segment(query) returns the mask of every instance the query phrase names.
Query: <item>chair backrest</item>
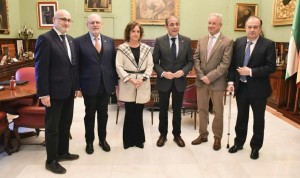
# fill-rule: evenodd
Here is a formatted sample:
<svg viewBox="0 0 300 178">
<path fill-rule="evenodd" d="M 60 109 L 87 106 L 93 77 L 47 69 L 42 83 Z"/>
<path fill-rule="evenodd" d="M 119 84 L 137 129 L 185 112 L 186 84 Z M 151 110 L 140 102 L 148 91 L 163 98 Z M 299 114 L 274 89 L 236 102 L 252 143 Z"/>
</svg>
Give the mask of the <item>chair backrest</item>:
<svg viewBox="0 0 300 178">
<path fill-rule="evenodd" d="M 35 82 L 35 68 L 33 67 L 23 67 L 25 68 L 21 68 L 16 71 L 16 80 L 26 80 L 30 82 Z"/>
<path fill-rule="evenodd" d="M 195 84 L 194 84 L 187 86 L 187 87 L 185 91 L 184 90 L 183 102 L 196 103 L 197 103 L 197 95 L 196 88 Z"/>
</svg>

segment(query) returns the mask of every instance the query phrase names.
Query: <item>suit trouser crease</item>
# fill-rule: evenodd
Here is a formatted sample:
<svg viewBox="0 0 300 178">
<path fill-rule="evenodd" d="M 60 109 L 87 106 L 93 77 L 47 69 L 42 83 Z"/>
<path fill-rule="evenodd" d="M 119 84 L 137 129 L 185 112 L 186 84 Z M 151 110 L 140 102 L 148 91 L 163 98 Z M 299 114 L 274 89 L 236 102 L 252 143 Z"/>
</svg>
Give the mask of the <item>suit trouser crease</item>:
<svg viewBox="0 0 300 178">
<path fill-rule="evenodd" d="M 175 136 L 180 136 L 181 132 L 181 112 L 183 96 L 184 92 L 178 92 L 176 89 L 174 82 L 173 81 L 170 91 L 165 92 L 159 91 L 160 110 L 159 117 L 160 122 L 159 123 L 159 131 L 161 135 L 167 135 L 168 131 L 168 117 L 169 101 L 171 93 L 172 93 L 172 100 L 173 118 L 172 123 L 173 129 L 172 134 Z"/>
<path fill-rule="evenodd" d="M 92 144 L 95 138 L 94 134 L 95 122 L 95 117 L 97 111 L 97 121 L 98 135 L 99 141 L 103 141 L 106 140 L 106 129 L 108 118 L 108 107 L 109 99 L 110 95 L 106 93 L 104 89 L 102 89 L 94 96 L 84 96 L 85 112 L 84 122 L 85 124 L 85 133 L 86 143 L 90 143 Z"/>
<path fill-rule="evenodd" d="M 248 89 L 247 84 L 240 84 L 238 93 L 237 94 L 236 99 L 238 111 L 237 119 L 235 129 L 236 134 L 235 143 L 236 145 L 243 146 L 246 140 L 248 127 L 249 115 L 250 106 L 251 106 L 253 113 L 253 135 L 250 142 L 250 145 L 252 149 L 256 149 L 258 150 L 262 147 L 263 143 L 264 136 L 265 118 L 265 112 L 267 100 L 267 98 L 259 98 L 261 99 L 253 98 L 249 97 Z"/>
<path fill-rule="evenodd" d="M 214 110 L 214 118 L 212 124 L 212 129 L 214 136 L 220 139 L 222 138 L 223 132 L 223 109 L 224 111 L 223 103 L 223 99 L 224 91 L 214 91 L 210 89 L 208 85 L 205 85 L 201 87 L 197 87 L 197 96 L 199 115 L 199 121 L 200 119 L 199 126 L 199 132 L 201 136 L 201 137 L 206 138 L 208 137 L 209 133 L 207 129 L 209 121 L 209 103 L 210 97 L 213 104 Z"/>
<path fill-rule="evenodd" d="M 51 107 L 46 107 L 45 126 L 46 124 L 45 133 L 46 149 L 47 155 L 47 162 L 51 162 L 55 160 L 57 160 L 57 155 L 61 155 L 69 153 L 69 138 L 71 125 L 73 117 L 74 99 L 73 95 L 69 95 L 71 96 L 66 99 L 57 100 L 55 99 L 51 99 Z"/>
</svg>

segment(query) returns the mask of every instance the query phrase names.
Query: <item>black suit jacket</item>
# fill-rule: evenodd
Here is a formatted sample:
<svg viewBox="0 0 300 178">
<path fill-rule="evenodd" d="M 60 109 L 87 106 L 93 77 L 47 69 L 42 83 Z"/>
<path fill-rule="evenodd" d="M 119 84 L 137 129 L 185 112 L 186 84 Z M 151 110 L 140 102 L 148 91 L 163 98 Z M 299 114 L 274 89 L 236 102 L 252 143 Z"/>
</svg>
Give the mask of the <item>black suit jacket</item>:
<svg viewBox="0 0 300 178">
<path fill-rule="evenodd" d="M 271 94 L 271 88 L 269 80 L 269 75 L 276 70 L 276 56 L 275 43 L 267 38 L 259 37 L 250 57 L 249 62 L 247 66 L 252 69 L 252 76 L 247 76 L 247 85 L 250 92 L 249 95 L 253 98 L 268 98 Z M 238 94 L 239 90 L 240 76 L 236 69 L 243 66 L 243 63 L 247 39 L 246 37 L 242 37 L 237 39 L 234 45 L 232 62 L 228 73 L 228 81 L 234 81 L 235 94 Z"/>
<path fill-rule="evenodd" d="M 68 35 L 66 36 L 70 47 L 72 57 L 71 62 L 66 50 L 63 46 L 63 44 L 60 38 L 54 29 L 53 29 L 48 32 L 39 36 L 36 42 L 35 49 L 35 60 L 36 78 L 37 96 L 44 96 L 49 95 L 53 99 L 65 99 L 70 96 L 71 92 L 73 95 L 78 88 L 78 76 L 76 72 L 76 68 L 77 62 L 76 54 L 74 50 L 73 38 Z"/>
<path fill-rule="evenodd" d="M 164 36 L 157 38 L 155 44 L 153 53 L 154 69 L 157 74 L 157 81 L 156 86 L 158 90 L 164 92 L 169 91 L 172 85 L 173 80 L 174 80 L 176 88 L 178 92 L 183 92 L 186 87 L 186 77 L 193 66 L 193 55 L 190 38 L 178 34 L 178 40 L 179 48 L 178 55 L 175 61 L 171 55 L 170 43 L 168 34 Z M 179 70 L 183 70 L 185 76 L 171 80 L 170 80 L 160 76 L 164 71 L 168 71 L 175 72 Z"/>
<path fill-rule="evenodd" d="M 100 59 L 99 61 L 98 54 L 93 44 L 89 33 L 86 34 L 75 39 L 75 42 L 78 56 L 79 66 L 78 65 L 79 71 L 79 80 L 81 90 L 84 95 L 94 96 L 99 91 L 99 87 L 103 87 L 100 82 L 102 77 L 105 89 L 108 94 L 115 92 L 115 86 L 117 85 L 118 77 L 116 70 L 115 61 L 116 51 L 113 39 L 107 36 L 101 34 L 101 48 Z"/>
</svg>

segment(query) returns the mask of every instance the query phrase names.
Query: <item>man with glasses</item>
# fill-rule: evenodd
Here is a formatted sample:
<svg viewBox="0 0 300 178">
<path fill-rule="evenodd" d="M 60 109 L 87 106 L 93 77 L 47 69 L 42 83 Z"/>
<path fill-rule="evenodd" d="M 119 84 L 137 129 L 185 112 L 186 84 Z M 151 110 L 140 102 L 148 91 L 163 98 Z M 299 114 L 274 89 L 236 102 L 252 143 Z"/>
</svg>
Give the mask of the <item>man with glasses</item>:
<svg viewBox="0 0 300 178">
<path fill-rule="evenodd" d="M 53 29 L 46 33 L 39 36 L 36 43 L 35 48 L 36 57 L 35 60 L 37 94 L 46 110 L 45 123 L 45 137 L 47 157 L 46 163 L 45 165 L 46 169 L 54 173 L 61 174 L 66 173 L 66 169 L 57 162 L 79 159 L 79 155 L 69 153 L 69 141 L 70 129 L 73 117 L 74 99 L 78 94 L 78 90 L 79 88 L 76 70 L 77 63 L 75 50 L 71 36 L 66 35 L 71 25 L 71 16 L 69 12 L 65 10 L 59 10 L 54 13 L 53 24 L 54 24 Z"/>
<path fill-rule="evenodd" d="M 97 117 L 99 146 L 106 152 L 110 152 L 110 147 L 106 140 L 106 128 L 108 117 L 108 104 L 110 95 L 115 92 L 115 87 L 117 84 L 117 76 L 115 64 L 115 54 L 116 56 L 114 41 L 112 38 L 101 34 L 102 26 L 102 17 L 94 13 L 88 16 L 86 25 L 89 31 L 88 33 L 75 39 L 79 63 L 79 80 L 81 92 L 84 98 L 85 110 L 85 115 L 84 119 L 85 127 L 86 153 L 91 155 L 94 151 L 93 144 L 95 138 L 94 134 L 95 114 L 97 111 Z"/>
<path fill-rule="evenodd" d="M 242 149 L 247 137 L 247 133 L 249 116 L 249 109 L 251 105 L 253 113 L 253 135 L 251 139 L 250 144 L 252 150 L 250 156 L 251 159 L 259 159 L 259 151 L 263 145 L 265 121 L 265 112 L 267 100 L 271 93 L 271 88 L 269 79 L 269 75 L 276 70 L 276 52 L 274 42 L 261 36 L 260 37 L 262 23 L 261 19 L 252 15 L 246 22 L 246 36 L 237 39 L 234 46 L 232 61 L 228 74 L 228 84 L 227 91 L 235 93 L 238 111 L 235 129 L 236 135 L 233 146 L 229 149 L 229 153 L 235 153 Z"/>
</svg>

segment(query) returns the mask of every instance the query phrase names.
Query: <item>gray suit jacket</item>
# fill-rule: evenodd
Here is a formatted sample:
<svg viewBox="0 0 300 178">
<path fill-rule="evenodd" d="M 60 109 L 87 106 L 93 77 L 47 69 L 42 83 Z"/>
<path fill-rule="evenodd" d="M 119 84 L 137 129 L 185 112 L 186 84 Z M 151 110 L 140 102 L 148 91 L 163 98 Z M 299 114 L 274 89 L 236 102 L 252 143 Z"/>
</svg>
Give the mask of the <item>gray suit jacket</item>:
<svg viewBox="0 0 300 178">
<path fill-rule="evenodd" d="M 214 46 L 211 52 L 210 57 L 207 62 L 207 48 L 209 37 L 208 35 L 204 37 L 199 39 L 196 50 L 194 56 L 194 65 L 196 73 L 197 79 L 195 83 L 197 87 L 201 87 L 206 85 L 201 79 L 202 77 L 207 76 L 211 83 L 209 86 L 211 90 L 219 91 L 221 90 L 225 90 L 227 83 L 226 76 L 227 78 L 227 71 L 230 65 L 232 54 L 233 45 L 233 41 L 225 36 L 221 33 Z"/>
<path fill-rule="evenodd" d="M 191 42 L 190 38 L 178 34 L 179 51 L 176 60 L 173 59 L 171 54 L 169 38 L 168 35 L 164 35 L 164 36 L 157 38 L 155 44 L 153 54 L 154 70 L 157 74 L 157 79 L 156 88 L 160 91 L 164 92 L 169 91 L 172 85 L 173 80 L 174 80 L 176 88 L 178 92 L 183 92 L 186 87 L 186 77 L 193 66 L 193 60 Z M 164 71 L 168 71 L 175 72 L 179 70 L 183 70 L 185 76 L 171 80 L 170 80 L 160 76 Z"/>
</svg>

